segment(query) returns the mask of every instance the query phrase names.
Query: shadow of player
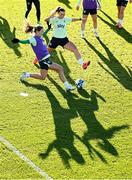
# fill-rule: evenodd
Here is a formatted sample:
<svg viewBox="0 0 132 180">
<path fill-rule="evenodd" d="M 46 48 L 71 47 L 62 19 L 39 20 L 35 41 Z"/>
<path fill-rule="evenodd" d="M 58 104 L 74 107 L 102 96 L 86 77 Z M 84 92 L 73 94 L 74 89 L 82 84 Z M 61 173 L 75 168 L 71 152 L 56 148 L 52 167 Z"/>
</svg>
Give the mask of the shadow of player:
<svg viewBox="0 0 132 180">
<path fill-rule="evenodd" d="M 99 42 L 102 46 L 106 52 L 108 56 L 109 57 L 106 57 L 98 50 L 89 42 L 88 43 L 87 39 L 84 39 L 87 44 L 100 58 L 110 70 L 108 70 L 100 61 L 98 64 L 115 79 L 124 87 L 129 90 L 132 91 L 132 77 L 130 71 L 131 73 L 131 69 L 128 66 L 128 73 L 127 71 L 121 64 L 118 60 L 105 44 L 102 42 L 100 38 L 97 38 Z"/>
<path fill-rule="evenodd" d="M 79 98 L 72 93 L 66 94 L 65 92 L 50 76 L 49 78 L 54 85 L 55 85 L 58 90 L 63 96 L 67 101 L 69 107 L 72 112 L 74 112 L 79 115 L 86 126 L 87 128 L 87 130 L 82 137 L 79 137 L 75 132 L 74 135 L 79 140 L 87 147 L 89 155 L 93 160 L 95 155 L 97 155 L 100 159 L 102 162 L 107 163 L 107 161 L 101 152 L 94 147 L 90 141 L 93 140 L 97 141 L 97 144 L 99 148 L 110 154 L 114 156 L 118 156 L 118 153 L 116 149 L 109 141 L 115 134 L 116 133 L 121 130 L 129 127 L 128 125 L 114 126 L 111 127 L 107 129 L 104 128 L 96 117 L 94 112 L 99 110 L 98 102 L 98 98 L 102 100 L 104 102 L 106 102 L 104 98 L 96 92 L 93 90 L 92 90 L 90 95 L 84 90 L 80 90 L 79 92 L 82 96 L 86 98 L 87 99 Z"/>
<path fill-rule="evenodd" d="M 20 47 L 19 44 L 14 44 L 10 41 L 15 37 L 16 28 L 14 26 L 12 33 L 10 27 L 10 26 L 7 20 L 4 18 L 0 16 L 0 37 L 5 43 L 9 48 L 11 48 L 18 57 L 21 57 L 22 55 L 18 48 Z"/>
<path fill-rule="evenodd" d="M 132 43 L 132 36 L 127 30 L 123 28 L 121 29 L 117 29 L 116 25 L 117 23 L 107 14 L 102 10 L 99 11 L 103 13 L 102 14 L 106 16 L 111 22 L 111 23 L 106 20 L 100 16 L 98 14 L 98 18 L 106 24 L 117 34 L 129 43 Z"/>
<path fill-rule="evenodd" d="M 72 7 L 70 5 L 70 1 L 68 0 L 57 0 L 61 3 L 62 3 L 68 7 L 66 8 L 72 9 Z"/>
<path fill-rule="evenodd" d="M 73 112 L 70 108 L 66 109 L 62 107 L 57 99 L 48 87 L 38 84 L 30 84 L 27 82 L 23 82 L 26 86 L 34 88 L 45 92 L 49 101 L 50 102 L 53 116 L 53 120 L 55 127 L 55 133 L 56 139 L 54 140 L 49 144 L 47 149 L 46 152 L 40 153 L 39 155 L 42 159 L 46 159 L 54 149 L 56 150 L 61 159 L 63 163 L 66 168 L 70 168 L 70 162 L 68 162 L 72 159 L 78 163 L 79 164 L 83 165 L 85 162 L 84 158 L 83 157 L 79 151 L 74 145 L 74 132 L 72 131 L 71 124 L 71 120 L 75 118 L 77 116 L 76 112 Z"/>
<path fill-rule="evenodd" d="M 97 99 L 98 97 L 105 103 L 105 99 L 95 91 L 91 91 L 91 96 L 85 90 L 82 92 L 82 96 L 87 94 L 87 99 L 79 98 L 76 94 L 70 93 L 66 93 L 49 75 L 49 80 L 52 82 L 67 101 L 69 108 L 67 109 L 62 107 L 57 99 L 54 95 L 49 89 L 48 87 L 38 84 L 30 84 L 27 82 L 22 82 L 27 86 L 32 87 L 45 92 L 50 102 L 52 111 L 55 128 L 56 139 L 51 142 L 48 146 L 46 151 L 38 154 L 42 159 L 46 159 L 54 149 L 56 150 L 66 168 L 71 168 L 70 161 L 71 159 L 82 165 L 85 164 L 85 160 L 80 152 L 74 144 L 74 139 L 77 138 L 86 148 L 87 146 L 88 153 L 93 161 L 96 155 L 103 163 L 107 163 L 107 161 L 100 149 L 114 156 L 118 156 L 118 153 L 116 149 L 109 141 L 117 132 L 121 130 L 129 127 L 128 125 L 114 126 L 107 129 L 104 128 L 97 119 L 94 112 L 99 110 Z M 72 119 L 76 118 L 76 117 L 80 116 L 87 128 L 82 137 L 81 137 L 76 133 L 72 130 L 71 123 Z M 97 144 L 97 148 L 92 144 L 91 140 L 94 140 Z"/>
</svg>

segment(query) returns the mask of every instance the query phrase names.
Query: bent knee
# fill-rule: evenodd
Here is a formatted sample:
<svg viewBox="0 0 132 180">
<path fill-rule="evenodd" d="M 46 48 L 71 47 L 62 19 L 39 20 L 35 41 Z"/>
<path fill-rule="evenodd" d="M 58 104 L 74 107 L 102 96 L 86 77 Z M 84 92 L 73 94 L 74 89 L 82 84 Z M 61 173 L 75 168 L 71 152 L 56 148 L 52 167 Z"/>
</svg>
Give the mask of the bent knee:
<svg viewBox="0 0 132 180">
<path fill-rule="evenodd" d="M 59 72 L 63 72 L 64 70 L 62 66 L 60 65 L 59 64 L 57 71 Z"/>
<path fill-rule="evenodd" d="M 47 78 L 45 76 L 41 76 L 40 78 L 41 80 L 45 80 Z"/>
<path fill-rule="evenodd" d="M 72 51 L 73 51 L 73 53 L 79 52 L 78 51 L 78 50 L 75 46 Z"/>
</svg>

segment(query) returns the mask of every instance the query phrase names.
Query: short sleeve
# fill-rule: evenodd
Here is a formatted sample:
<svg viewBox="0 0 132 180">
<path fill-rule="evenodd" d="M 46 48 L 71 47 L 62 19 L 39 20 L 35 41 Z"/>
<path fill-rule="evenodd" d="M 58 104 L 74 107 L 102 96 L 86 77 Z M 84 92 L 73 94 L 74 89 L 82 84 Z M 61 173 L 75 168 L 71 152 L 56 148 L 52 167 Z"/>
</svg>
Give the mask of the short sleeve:
<svg viewBox="0 0 132 180">
<path fill-rule="evenodd" d="M 29 39 L 30 44 L 32 44 L 34 46 L 38 45 L 37 44 L 36 39 L 33 37 Z"/>
<path fill-rule="evenodd" d="M 55 21 L 55 17 L 51 18 L 50 17 L 49 24 L 53 24 Z"/>
<path fill-rule="evenodd" d="M 66 24 L 68 24 L 72 22 L 72 18 L 66 17 L 65 16 L 65 20 Z"/>
</svg>

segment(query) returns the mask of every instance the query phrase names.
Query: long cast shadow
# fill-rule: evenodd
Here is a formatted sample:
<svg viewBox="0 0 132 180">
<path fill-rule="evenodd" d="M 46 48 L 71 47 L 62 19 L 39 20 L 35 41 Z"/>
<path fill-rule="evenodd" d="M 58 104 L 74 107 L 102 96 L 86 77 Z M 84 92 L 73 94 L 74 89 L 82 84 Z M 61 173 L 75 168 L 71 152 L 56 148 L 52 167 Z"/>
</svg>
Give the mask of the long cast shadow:
<svg viewBox="0 0 132 180">
<path fill-rule="evenodd" d="M 16 28 L 14 27 L 13 31 L 11 33 L 11 29 L 9 24 L 7 20 L 1 16 L 0 17 L 0 37 L 5 43 L 9 48 L 11 48 L 18 57 L 21 57 L 22 55 L 18 48 L 20 47 L 19 44 L 14 44 L 10 41 L 15 37 L 15 35 Z"/>
<path fill-rule="evenodd" d="M 107 163 L 107 161 L 101 152 L 100 152 L 95 148 L 94 148 L 90 142 L 90 140 L 98 140 L 98 147 L 108 153 L 114 156 L 118 156 L 118 153 L 116 149 L 109 141 L 109 139 L 113 137 L 115 134 L 116 133 L 121 130 L 129 127 L 128 125 L 114 126 L 111 127 L 106 130 L 97 119 L 94 112 L 99 110 L 98 102 L 97 98 L 99 98 L 104 102 L 106 102 L 104 98 L 96 92 L 92 90 L 90 96 L 84 89 L 82 93 L 80 94 L 86 98 L 86 93 L 88 99 L 78 98 L 74 95 L 75 94 L 70 93 L 66 95 L 64 90 L 50 77 L 49 78 L 59 91 L 67 100 L 69 107 L 72 111 L 78 113 L 81 118 L 85 124 L 87 128 L 87 130 L 82 137 L 80 137 L 75 133 L 76 138 L 79 140 L 87 147 L 89 155 L 93 160 L 95 155 L 99 157 L 102 162 Z"/>
<path fill-rule="evenodd" d="M 100 58 L 107 66 L 112 72 L 111 72 L 102 65 L 104 64 L 99 63 L 100 67 L 101 67 L 106 71 L 114 78 L 124 87 L 129 90 L 132 91 L 132 77 L 130 73 L 131 70 L 129 68 L 129 74 L 127 71 L 120 63 L 118 60 L 105 44 L 100 40 L 102 39 L 97 38 L 99 42 L 102 46 L 106 52 L 108 56 L 108 58 L 106 57 L 99 51 L 89 42 L 88 43 L 87 39 L 84 39 L 87 44 Z"/>
<path fill-rule="evenodd" d="M 22 82 L 27 86 L 32 87 L 45 92 L 51 104 L 52 111 L 53 115 L 53 119 L 55 127 L 55 131 L 56 139 L 51 142 L 48 147 L 46 151 L 39 154 L 39 157 L 43 158 L 41 159 L 46 159 L 54 149 L 58 152 L 58 154 L 62 160 L 62 161 L 66 168 L 70 168 L 70 162 L 68 162 L 72 159 L 78 163 L 79 164 L 83 165 L 85 162 L 84 158 L 74 145 L 74 132 L 72 131 L 71 124 L 71 120 L 77 116 L 76 112 L 74 112 L 70 109 L 66 109 L 61 106 L 59 102 L 54 95 L 49 89 L 48 87 L 38 84 L 30 84 L 27 82 Z"/>
<path fill-rule="evenodd" d="M 48 98 L 51 104 L 53 116 L 55 127 L 56 139 L 52 142 L 49 145 L 46 151 L 47 152 L 39 153 L 40 157 L 44 159 L 48 157 L 49 156 L 51 151 L 55 148 L 60 156 L 63 162 L 66 167 L 70 167 L 69 159 L 74 159 L 77 163 L 82 164 L 86 163 L 83 157 L 79 151 L 75 148 L 74 143 L 74 139 L 75 137 L 87 147 L 88 153 L 93 161 L 95 156 L 97 156 L 102 162 L 107 163 L 107 161 L 103 154 L 92 145 L 91 140 L 95 140 L 97 142 L 98 148 L 114 156 L 118 156 L 118 152 L 114 146 L 109 142 L 109 139 L 113 137 L 117 132 L 121 130 L 129 127 L 128 125 L 114 126 L 111 127 L 107 129 L 105 129 L 97 119 L 94 112 L 99 110 L 97 98 L 99 98 L 103 101 L 105 102 L 105 99 L 100 95 L 96 92 L 92 90 L 90 95 L 84 90 L 82 94 L 86 97 L 86 93 L 88 98 L 89 99 L 78 98 L 77 94 L 69 93 L 67 94 L 49 75 L 49 80 L 55 85 L 58 90 L 63 96 L 67 101 L 69 108 L 70 109 L 64 109 L 64 108 L 60 106 L 60 104 L 56 98 L 53 94 L 47 87 L 40 85 L 38 85 L 30 84 L 26 82 L 24 83 L 26 86 L 30 86 L 39 90 L 44 91 L 45 91 Z M 87 129 L 82 137 L 78 135 L 72 130 L 70 121 L 74 118 L 78 116 L 79 115 L 85 124 L 87 128 Z"/>
<path fill-rule="evenodd" d="M 28 86 L 35 88 L 42 91 L 45 91 L 48 98 L 51 104 L 55 128 L 56 139 L 52 142 L 49 145 L 46 151 L 47 152 L 40 153 L 39 156 L 43 159 L 47 158 L 50 154 L 53 149 L 56 149 L 65 166 L 65 167 L 70 168 L 70 164 L 68 160 L 73 159 L 78 163 L 83 165 L 85 162 L 85 160 L 81 154 L 74 145 L 74 139 L 75 137 L 87 147 L 88 153 L 93 161 L 95 156 L 97 156 L 102 162 L 107 163 L 106 159 L 101 152 L 94 147 L 90 141 L 91 140 L 98 140 L 97 144 L 99 148 L 108 153 L 114 156 L 118 156 L 118 153 L 116 149 L 109 141 L 110 137 L 111 138 L 119 131 L 129 127 L 128 125 L 114 126 L 106 130 L 100 123 L 97 119 L 95 115 L 94 111 L 98 111 L 99 107 L 98 106 L 97 98 L 99 98 L 103 101 L 105 102 L 105 99 L 95 91 L 91 91 L 91 95 L 89 95 L 85 90 L 80 94 L 83 96 L 88 98 L 89 99 L 78 98 L 77 94 L 69 93 L 68 94 L 49 76 L 49 80 L 55 85 L 58 90 L 63 96 L 66 99 L 69 106 L 69 109 L 65 109 L 61 107 L 59 102 L 51 91 L 46 87 L 42 85 L 38 84 L 37 85 L 33 84 L 29 84 L 28 82 L 24 82 L 25 85 Z M 76 117 L 78 116 L 79 115 L 85 124 L 87 128 L 87 130 L 82 137 L 78 136 L 75 132 L 74 133 L 71 127 L 71 120 Z"/>
<path fill-rule="evenodd" d="M 98 18 L 104 22 L 106 24 L 116 33 L 124 39 L 129 43 L 132 43 L 132 36 L 127 30 L 123 28 L 121 29 L 117 29 L 116 27 L 116 23 L 109 15 L 104 12 L 105 11 L 100 10 L 103 14 L 104 15 L 111 21 L 111 23 L 107 21 L 100 16 L 98 14 Z"/>
<path fill-rule="evenodd" d="M 70 1 L 68 0 L 58 0 L 59 2 L 65 4 L 69 9 L 73 9 L 72 8 L 70 5 Z"/>
</svg>

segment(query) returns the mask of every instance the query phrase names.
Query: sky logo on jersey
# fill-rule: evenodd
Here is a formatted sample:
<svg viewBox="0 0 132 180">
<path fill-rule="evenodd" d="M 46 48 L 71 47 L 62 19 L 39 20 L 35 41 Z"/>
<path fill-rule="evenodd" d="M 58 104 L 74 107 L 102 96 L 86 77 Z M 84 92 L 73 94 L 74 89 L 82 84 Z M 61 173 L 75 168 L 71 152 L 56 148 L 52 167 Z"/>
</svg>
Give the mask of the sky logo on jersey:
<svg viewBox="0 0 132 180">
<path fill-rule="evenodd" d="M 66 26 L 64 25 L 61 24 L 57 25 L 57 28 L 64 28 Z"/>
</svg>

